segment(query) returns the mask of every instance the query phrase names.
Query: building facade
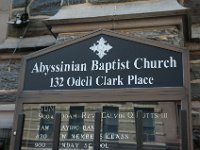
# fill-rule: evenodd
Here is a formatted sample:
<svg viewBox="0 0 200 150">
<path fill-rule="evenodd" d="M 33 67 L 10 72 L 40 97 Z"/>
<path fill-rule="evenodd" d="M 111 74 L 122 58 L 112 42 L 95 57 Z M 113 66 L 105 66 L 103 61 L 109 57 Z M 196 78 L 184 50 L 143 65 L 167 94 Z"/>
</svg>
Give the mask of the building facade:
<svg viewBox="0 0 200 150">
<path fill-rule="evenodd" d="M 1 20 L 0 27 L 1 34 L 0 41 L 0 86 L 1 118 L 2 122 L 0 128 L 5 129 L 10 128 L 14 128 L 11 134 L 15 131 L 15 127 L 13 127 L 13 119 L 15 108 L 15 103 L 18 98 L 17 89 L 19 85 L 20 69 L 22 68 L 21 61 L 22 57 L 47 47 L 66 43 L 99 29 L 108 29 L 130 37 L 142 39 L 149 39 L 161 43 L 177 47 L 186 48 L 190 53 L 191 103 L 190 101 L 194 138 L 194 150 L 199 148 L 200 117 L 199 86 L 199 55 L 200 45 L 199 40 L 200 36 L 199 13 L 199 2 L 191 0 L 180 1 L 172 0 L 150 0 L 140 1 L 130 0 L 124 1 L 116 0 L 76 0 L 72 1 L 68 0 L 51 0 L 47 1 L 33 0 L 15 0 L 11 1 L 1 0 L 0 16 Z M 24 149 L 30 149 L 30 141 L 37 138 L 45 138 L 47 143 L 39 143 L 35 142 L 35 148 L 42 149 L 41 147 L 47 144 L 48 140 L 52 138 L 52 128 L 53 120 L 38 119 L 38 115 L 49 117 L 57 111 L 63 112 L 63 117 L 65 124 L 61 124 L 61 137 L 69 139 L 84 140 L 90 143 L 93 138 L 90 133 L 94 130 L 93 121 L 86 117 L 82 117 L 77 120 L 67 114 L 78 114 L 83 115 L 88 113 L 93 114 L 97 110 L 113 115 L 115 114 L 122 115 L 110 120 L 103 117 L 102 122 L 102 140 L 109 140 L 115 143 L 127 143 L 121 145 L 124 149 L 128 149 L 128 146 L 135 145 L 136 141 L 135 126 L 135 120 L 122 116 L 129 115 L 138 110 L 142 110 L 148 114 L 155 114 L 160 117 L 153 117 L 144 121 L 144 143 L 149 146 L 154 145 L 164 149 L 168 147 L 180 148 L 180 134 L 179 111 L 184 108 L 180 101 L 172 102 L 161 102 L 157 100 L 154 102 L 131 102 L 127 100 L 125 103 L 117 102 L 107 103 L 109 99 L 103 103 L 84 103 L 48 104 L 43 103 L 39 104 L 29 104 L 25 106 L 23 110 L 28 117 L 25 121 L 24 136 L 25 141 L 24 145 Z M 63 142 L 61 148 L 75 148 L 75 143 Z M 117 149 L 112 144 L 108 146 L 105 141 L 101 148 L 106 149 Z M 69 130 L 69 127 L 78 127 L 85 127 L 78 130 Z M 4 138 L 1 143 L 5 143 Z M 89 149 L 89 143 L 86 148 Z"/>
</svg>

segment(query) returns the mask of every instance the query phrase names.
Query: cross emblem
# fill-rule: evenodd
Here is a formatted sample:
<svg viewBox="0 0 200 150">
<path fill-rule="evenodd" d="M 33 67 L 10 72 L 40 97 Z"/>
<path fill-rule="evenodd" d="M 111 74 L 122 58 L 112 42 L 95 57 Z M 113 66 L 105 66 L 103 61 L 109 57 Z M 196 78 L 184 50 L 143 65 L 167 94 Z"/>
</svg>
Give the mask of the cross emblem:
<svg viewBox="0 0 200 150">
<path fill-rule="evenodd" d="M 101 60 L 105 55 L 107 55 L 106 51 L 107 52 L 109 52 L 110 49 L 112 49 L 112 46 L 108 43 L 107 42 L 102 36 L 100 39 L 100 40 L 97 41 L 98 44 L 94 43 L 93 46 L 90 47 L 90 50 L 94 51 L 92 52 L 97 52 L 96 55 L 98 55 Z"/>
</svg>

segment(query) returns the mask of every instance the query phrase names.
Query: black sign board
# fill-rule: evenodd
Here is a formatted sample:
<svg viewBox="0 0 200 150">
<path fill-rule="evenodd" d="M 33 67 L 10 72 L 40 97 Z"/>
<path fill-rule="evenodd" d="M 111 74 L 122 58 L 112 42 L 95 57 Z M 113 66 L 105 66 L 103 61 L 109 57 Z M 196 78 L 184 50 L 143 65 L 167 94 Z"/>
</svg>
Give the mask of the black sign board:
<svg viewBox="0 0 200 150">
<path fill-rule="evenodd" d="M 170 50 L 149 44 L 147 44 L 130 39 L 131 40 L 103 33 L 100 33 L 93 36 L 88 37 L 68 45 L 51 47 L 52 50 L 37 56 L 32 57 L 26 60 L 26 64 L 25 77 L 23 89 L 26 90 L 43 90 L 76 89 L 81 89 L 124 88 L 141 88 L 164 87 L 183 87 L 183 75 L 182 52 Z"/>
</svg>

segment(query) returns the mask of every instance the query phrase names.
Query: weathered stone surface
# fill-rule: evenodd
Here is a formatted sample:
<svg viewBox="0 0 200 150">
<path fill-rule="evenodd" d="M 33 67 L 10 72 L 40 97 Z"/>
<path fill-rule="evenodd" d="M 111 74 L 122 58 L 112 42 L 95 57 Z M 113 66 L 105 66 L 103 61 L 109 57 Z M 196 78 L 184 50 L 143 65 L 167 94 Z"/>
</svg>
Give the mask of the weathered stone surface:
<svg viewBox="0 0 200 150">
<path fill-rule="evenodd" d="M 130 30 L 122 30 L 118 32 L 122 32 L 120 33 L 130 36 L 134 38 L 140 38 L 145 39 L 145 38 L 162 42 L 162 43 L 178 47 L 183 46 L 184 40 L 182 35 L 181 34 L 180 30 L 175 27 L 170 27 L 172 28 L 152 29 L 140 31 Z M 59 34 L 57 38 L 57 43 L 60 43 L 72 40 L 76 38 L 85 35 L 78 33 L 80 34 L 74 33 L 76 34 Z"/>
<path fill-rule="evenodd" d="M 18 80 L 19 76 L 20 68 L 21 67 L 19 63 L 15 63 L 17 64 L 0 64 L 0 90 L 13 89 L 17 89 L 18 84 Z"/>
<path fill-rule="evenodd" d="M 0 90 L 0 103 L 4 102 L 9 103 L 7 102 L 12 102 L 16 101 L 17 95 L 17 90 Z"/>
<path fill-rule="evenodd" d="M 13 0 L 12 2 L 13 8 L 17 8 L 22 7 L 24 8 L 25 6 L 26 0 Z M 30 3 L 30 0 L 27 0 L 28 3 Z"/>
<path fill-rule="evenodd" d="M 30 14 L 31 16 L 44 15 L 48 15 L 50 16 L 56 14 L 59 9 L 64 5 L 71 5 L 76 4 L 85 3 L 85 0 L 34 0 L 31 4 L 29 10 L 30 10 Z"/>
<path fill-rule="evenodd" d="M 185 6 L 191 8 L 191 13 L 192 17 L 190 18 L 192 18 L 192 22 L 200 22 L 200 0 L 189 0 L 186 4 L 185 2 Z"/>
<path fill-rule="evenodd" d="M 50 35 L 53 33 L 50 33 L 50 32 L 46 25 L 41 21 L 31 21 L 28 26 L 20 27 L 18 27 L 11 25 L 8 26 L 8 36 L 11 37 L 19 37 L 23 35 L 24 33 L 24 37 L 33 37 L 46 35 Z"/>
<path fill-rule="evenodd" d="M 29 9 L 32 16 L 41 15 L 54 15 L 61 7 L 61 0 L 34 0 L 31 4 Z"/>
<path fill-rule="evenodd" d="M 190 71 L 191 75 L 190 73 L 191 77 L 191 80 L 195 80 L 200 79 L 200 64 L 191 64 L 190 67 Z"/>
<path fill-rule="evenodd" d="M 85 0 L 61 0 L 61 4 L 62 6 L 65 5 L 69 5 L 78 4 L 85 3 L 87 1 Z"/>
<path fill-rule="evenodd" d="M 197 100 L 195 99 L 199 100 L 200 98 L 200 91 L 199 93 L 200 89 L 200 84 L 191 84 L 191 90 L 192 100 Z"/>
<path fill-rule="evenodd" d="M 145 38 L 162 42 L 168 44 L 172 45 L 173 46 L 182 46 L 184 42 L 180 30 L 175 27 L 167 28 L 167 27 L 165 28 L 160 28 L 148 29 L 140 31 L 121 31 L 124 33 L 130 36 L 135 37 L 141 38 Z"/>
<path fill-rule="evenodd" d="M 116 32 L 120 32 L 123 34 L 130 36 L 134 38 L 140 38 L 145 39 L 145 38 L 162 42 L 168 44 L 172 45 L 173 46 L 183 46 L 184 40 L 180 30 L 177 27 L 173 26 L 175 27 L 171 27 L 155 28 L 144 29 L 136 30 L 121 30 Z M 70 33 L 69 35 L 67 34 L 59 34 L 57 38 L 57 41 L 60 43 L 65 41 L 69 41 L 77 37 L 82 36 L 84 35 L 82 34 L 78 33 Z"/>
<path fill-rule="evenodd" d="M 200 1 L 198 0 L 189 0 L 186 4 L 185 2 L 185 6 L 192 8 L 192 13 L 195 14 L 199 14 L 200 16 Z"/>
<path fill-rule="evenodd" d="M 89 3 L 95 4 L 108 3 L 116 3 L 123 2 L 134 1 L 138 1 L 136 0 L 88 0 Z"/>
<path fill-rule="evenodd" d="M 200 39 L 200 23 L 196 24 L 192 24 L 192 38 L 195 38 Z M 199 17 L 200 19 L 200 14 Z M 200 44 L 200 41 L 198 41 L 199 42 Z"/>
<path fill-rule="evenodd" d="M 56 43 L 58 44 L 68 41 L 70 41 L 79 37 L 83 36 L 85 34 L 78 33 L 80 34 L 65 35 L 67 34 L 62 35 L 64 34 L 60 34 L 58 35 L 56 41 L 57 39 Z"/>
</svg>

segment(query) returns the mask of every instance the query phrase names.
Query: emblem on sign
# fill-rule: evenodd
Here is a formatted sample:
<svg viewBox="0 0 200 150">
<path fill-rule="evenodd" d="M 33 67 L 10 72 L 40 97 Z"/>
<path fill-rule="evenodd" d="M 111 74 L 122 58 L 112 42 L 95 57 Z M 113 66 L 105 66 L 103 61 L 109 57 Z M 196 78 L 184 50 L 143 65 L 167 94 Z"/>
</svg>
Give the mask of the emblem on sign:
<svg viewBox="0 0 200 150">
<path fill-rule="evenodd" d="M 95 55 L 98 55 L 101 60 L 106 54 L 107 56 L 107 52 L 108 53 L 111 48 L 112 50 L 112 46 L 108 43 L 107 42 L 102 36 L 100 39 L 100 40 L 97 41 L 98 44 L 94 43 L 93 46 L 90 47 L 90 51 L 91 50 L 97 54 Z"/>
</svg>

